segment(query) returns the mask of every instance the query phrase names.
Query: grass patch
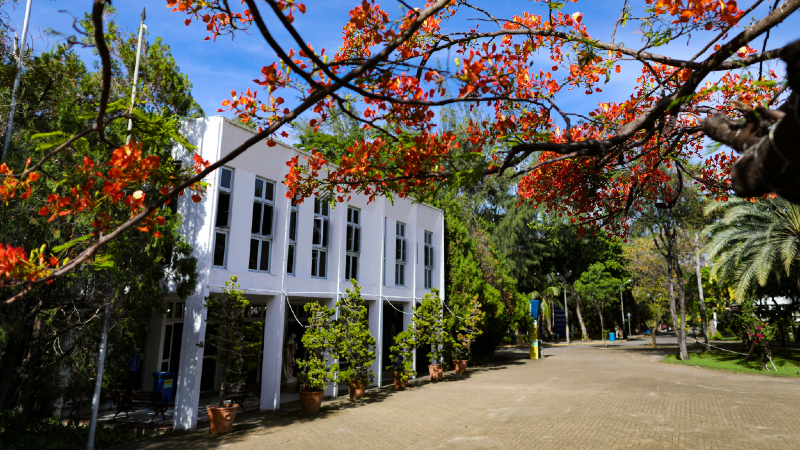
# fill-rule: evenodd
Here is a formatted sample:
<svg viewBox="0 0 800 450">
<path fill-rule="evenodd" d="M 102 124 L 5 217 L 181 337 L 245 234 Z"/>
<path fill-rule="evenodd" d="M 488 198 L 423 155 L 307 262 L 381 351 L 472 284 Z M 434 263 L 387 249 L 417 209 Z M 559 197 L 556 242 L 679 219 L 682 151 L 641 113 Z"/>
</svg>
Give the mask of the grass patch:
<svg viewBox="0 0 800 450">
<path fill-rule="evenodd" d="M 719 351 L 703 352 L 691 352 L 689 361 L 681 361 L 677 355 L 667 355 L 662 362 L 700 367 L 733 372 L 800 378 L 800 351 L 795 349 L 773 349 L 772 358 L 778 370 L 774 371 L 770 363 L 770 371 L 761 370 L 760 355 L 753 355 L 749 361 L 744 361 L 744 356 L 728 352 Z"/>
</svg>

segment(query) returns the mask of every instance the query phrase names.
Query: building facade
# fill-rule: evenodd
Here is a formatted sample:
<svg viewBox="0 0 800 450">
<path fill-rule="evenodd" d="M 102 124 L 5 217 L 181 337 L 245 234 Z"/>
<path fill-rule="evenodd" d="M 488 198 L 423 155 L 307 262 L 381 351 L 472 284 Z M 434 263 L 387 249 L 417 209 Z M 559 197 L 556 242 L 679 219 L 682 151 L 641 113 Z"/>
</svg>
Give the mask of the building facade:
<svg viewBox="0 0 800 450">
<path fill-rule="evenodd" d="M 203 341 L 207 327 L 204 297 L 221 293 L 225 282 L 234 274 L 252 305 L 247 314 L 250 320 L 263 322 L 263 351 L 258 369 L 250 375 L 250 381 L 261 382 L 260 409 L 269 410 L 279 409 L 281 397 L 288 398 L 286 386 L 293 374 L 290 359 L 303 357 L 301 338 L 305 319 L 303 305 L 308 302 L 321 302 L 331 307 L 356 278 L 368 307 L 370 332 L 376 339 L 375 386 L 388 381 L 383 369 L 388 363 L 388 349 L 395 334 L 409 325 L 414 306 L 432 288 L 439 288 L 443 297 L 444 275 L 443 265 L 444 223 L 442 210 L 402 198 L 390 202 L 383 197 L 369 204 L 366 197 L 354 194 L 349 202 L 332 206 L 311 197 L 299 205 L 286 198 L 287 187 L 281 183 L 289 170 L 285 162 L 303 152 L 282 143 L 270 148 L 262 141 L 210 176 L 206 199 L 196 204 L 181 197 L 177 207 L 184 220 L 181 231 L 193 247 L 198 261 L 198 285 L 195 293 L 183 302 L 176 297 L 171 302 L 169 313 L 152 317 L 143 372 L 168 371 L 177 372 L 174 429 L 194 429 L 201 392 L 219 389 L 219 369 L 197 344 Z M 204 159 L 214 162 L 254 135 L 253 131 L 219 116 L 188 121 L 183 132 Z M 341 387 L 331 385 L 325 394 L 337 396 Z M 427 367 L 423 355 L 416 366 Z"/>
</svg>

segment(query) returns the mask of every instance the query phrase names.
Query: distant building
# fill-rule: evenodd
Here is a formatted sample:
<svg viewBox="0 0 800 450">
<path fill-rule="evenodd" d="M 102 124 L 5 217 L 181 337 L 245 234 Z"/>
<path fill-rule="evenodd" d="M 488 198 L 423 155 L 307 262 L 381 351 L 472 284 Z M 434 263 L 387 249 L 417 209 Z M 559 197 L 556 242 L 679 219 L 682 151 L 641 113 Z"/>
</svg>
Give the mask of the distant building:
<svg viewBox="0 0 800 450">
<path fill-rule="evenodd" d="M 417 301 L 433 287 L 443 290 L 443 211 L 405 199 L 395 199 L 393 204 L 381 197 L 369 205 L 365 196 L 353 195 L 349 202 L 336 204 L 335 208 L 311 198 L 298 205 L 286 198 L 287 188 L 282 182 L 289 169 L 284 162 L 303 152 L 284 144 L 269 148 L 263 141 L 211 175 L 206 198 L 198 204 L 181 197 L 177 207 L 184 220 L 181 231 L 193 247 L 198 261 L 198 285 L 195 294 L 182 303 L 176 296 L 172 299 L 169 314 L 153 316 L 143 369 L 146 386 L 153 371 L 178 372 L 174 428 L 191 429 L 196 426 L 200 392 L 218 390 L 221 376 L 215 364 L 196 343 L 206 340 L 204 297 L 221 292 L 225 281 L 234 274 L 252 305 L 248 314 L 251 320 L 264 322 L 263 349 L 260 367 L 250 375 L 251 381 L 262 382 L 260 405 L 261 410 L 277 410 L 281 402 L 282 372 L 288 371 L 283 355 L 290 333 L 299 345 L 295 356 L 302 359 L 303 304 L 316 301 L 332 306 L 354 278 L 359 282 L 369 309 L 369 329 L 377 341 L 376 360 L 372 367 L 377 385 L 387 381 L 382 369 L 388 362 L 388 350 L 394 335 L 410 323 L 410 314 Z M 214 162 L 252 136 L 254 132 L 220 116 L 187 121 L 183 132 L 204 159 Z M 331 385 L 325 394 L 338 396 L 340 387 Z M 417 366 L 427 368 L 422 356 Z"/>
</svg>

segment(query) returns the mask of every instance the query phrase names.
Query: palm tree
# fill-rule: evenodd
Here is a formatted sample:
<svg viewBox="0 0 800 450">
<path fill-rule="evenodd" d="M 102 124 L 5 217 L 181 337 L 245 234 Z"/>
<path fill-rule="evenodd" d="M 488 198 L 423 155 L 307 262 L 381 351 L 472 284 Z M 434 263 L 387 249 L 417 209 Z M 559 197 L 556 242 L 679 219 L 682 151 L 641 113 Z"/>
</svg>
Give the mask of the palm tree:
<svg viewBox="0 0 800 450">
<path fill-rule="evenodd" d="M 538 289 L 531 292 L 530 295 L 531 299 L 535 299 L 540 298 L 541 317 L 544 319 L 549 334 L 553 335 L 553 302 L 560 308 L 564 308 L 558 300 L 558 298 L 561 293 L 561 283 L 557 278 L 555 274 L 551 273 L 546 276 L 535 280 L 535 285 Z"/>
<path fill-rule="evenodd" d="M 754 201 L 737 198 L 733 198 L 726 202 L 714 202 L 705 208 L 705 214 L 722 213 L 722 219 L 704 228 L 703 233 L 712 237 L 706 247 L 710 261 L 718 258 L 711 270 L 712 277 L 728 280 L 735 288 L 734 297 L 739 303 L 755 290 L 756 284 L 762 287 L 766 285 L 771 276 L 781 277 L 780 265 L 787 276 L 793 276 L 800 290 L 800 273 L 797 269 L 798 253 L 800 246 L 800 207 L 780 198 Z"/>
</svg>

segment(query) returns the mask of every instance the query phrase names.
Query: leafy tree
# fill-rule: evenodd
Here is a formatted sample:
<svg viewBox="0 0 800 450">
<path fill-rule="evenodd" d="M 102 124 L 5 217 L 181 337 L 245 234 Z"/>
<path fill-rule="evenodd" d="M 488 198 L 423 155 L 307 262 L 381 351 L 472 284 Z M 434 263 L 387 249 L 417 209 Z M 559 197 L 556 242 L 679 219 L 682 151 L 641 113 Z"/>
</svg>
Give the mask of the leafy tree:
<svg viewBox="0 0 800 450">
<path fill-rule="evenodd" d="M 444 324 L 442 307 L 442 303 L 439 297 L 439 291 L 434 288 L 431 293 L 425 294 L 420 303 L 414 310 L 413 322 L 417 335 L 417 341 L 419 345 L 430 345 L 430 350 L 426 356 L 436 364 L 442 364 L 443 349 L 451 338 L 444 328 Z"/>
<path fill-rule="evenodd" d="M 590 266 L 587 271 L 583 272 L 578 280 L 575 281 L 574 286 L 576 292 L 580 295 L 581 301 L 591 309 L 595 311 L 600 321 L 601 334 L 604 348 L 607 347 L 605 339 L 604 317 L 603 317 L 605 309 L 616 300 L 616 293 L 621 283 L 621 280 L 612 276 L 604 263 L 598 262 Z"/>
<path fill-rule="evenodd" d="M 400 381 L 405 382 L 411 377 L 416 376 L 416 372 L 414 369 L 414 354 L 419 342 L 418 334 L 412 322 L 407 329 L 395 335 L 394 340 L 394 345 L 390 347 L 390 365 L 386 366 L 386 370 L 393 371 L 399 375 Z"/>
<path fill-rule="evenodd" d="M 202 348 L 207 342 L 217 350 L 211 357 L 222 370 L 222 379 L 220 387 L 218 406 L 222 407 L 228 388 L 235 393 L 246 380 L 247 373 L 257 367 L 261 350 L 261 333 L 263 322 L 247 322 L 245 314 L 250 302 L 244 297 L 244 290 L 239 289 L 236 276 L 231 276 L 230 280 L 226 280 L 222 295 L 210 295 L 206 297 L 204 306 L 208 311 L 206 322 L 215 326 L 206 338 L 206 342 L 202 342 L 195 344 Z"/>
<path fill-rule="evenodd" d="M 482 332 L 481 327 L 485 318 L 485 314 L 480 308 L 481 305 L 475 297 L 466 311 L 465 317 L 459 318 L 456 333 L 452 341 L 457 359 L 462 360 L 466 360 L 470 358 L 472 344 L 475 340 Z"/>
<path fill-rule="evenodd" d="M 346 297 L 339 300 L 336 305 L 339 311 L 339 316 L 336 320 L 337 348 L 337 356 L 348 363 L 348 368 L 338 373 L 338 379 L 352 385 L 359 383 L 371 384 L 375 376 L 370 367 L 375 358 L 375 338 L 370 334 L 368 324 L 368 312 L 360 293 L 361 288 L 355 280 L 351 280 L 353 285 L 352 289 L 347 289 Z"/>
<path fill-rule="evenodd" d="M 650 346 L 655 347 L 657 343 L 656 335 L 664 316 L 665 311 L 669 304 L 669 298 L 667 291 L 669 271 L 666 262 L 657 251 L 652 240 L 645 237 L 633 238 L 623 246 L 626 264 L 633 283 L 634 297 L 638 304 L 642 304 L 650 310 L 651 318 L 646 320 L 652 332 Z"/>
<path fill-rule="evenodd" d="M 337 363 L 328 363 L 336 357 L 337 353 L 339 340 L 337 334 L 336 325 L 331 319 L 335 314 L 335 310 L 315 302 L 305 304 L 304 309 L 308 314 L 308 325 L 302 337 L 303 346 L 308 352 L 308 359 L 298 360 L 298 366 L 300 370 L 298 377 L 298 385 L 301 391 L 323 391 L 328 382 L 335 381 L 339 367 Z"/>
</svg>

